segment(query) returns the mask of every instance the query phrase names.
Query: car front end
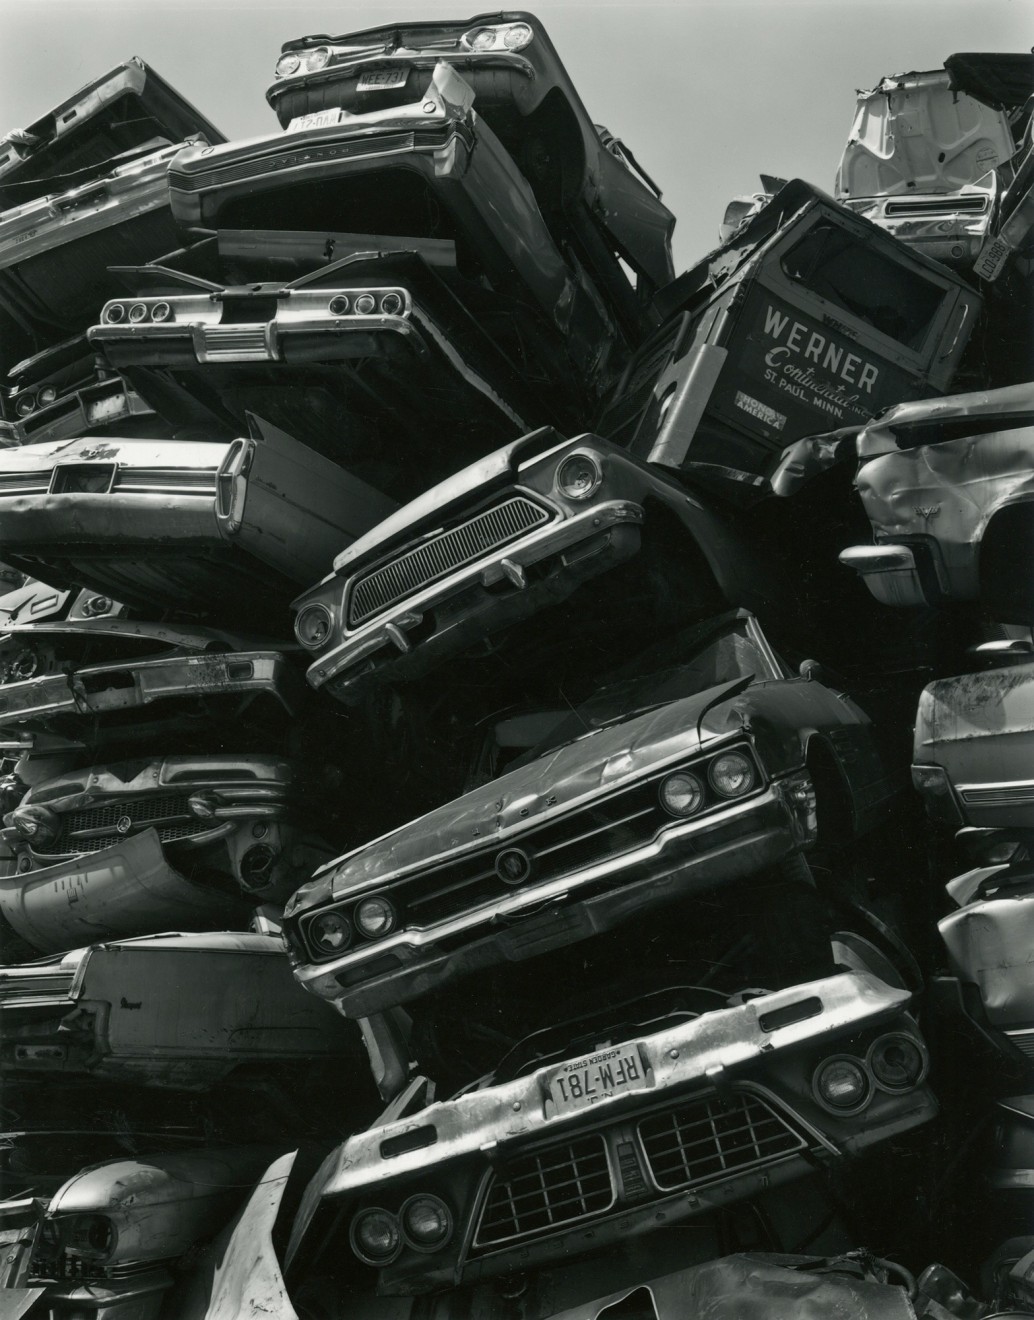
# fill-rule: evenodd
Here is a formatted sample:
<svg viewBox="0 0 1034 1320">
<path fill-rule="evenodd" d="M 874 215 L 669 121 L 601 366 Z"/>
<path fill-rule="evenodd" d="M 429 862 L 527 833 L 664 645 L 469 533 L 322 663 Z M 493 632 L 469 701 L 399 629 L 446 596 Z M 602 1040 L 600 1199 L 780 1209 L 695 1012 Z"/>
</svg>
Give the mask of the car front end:
<svg viewBox="0 0 1034 1320">
<path fill-rule="evenodd" d="M 641 912 L 759 871 L 814 843 L 817 833 L 814 791 L 797 738 L 764 740 L 764 761 L 732 699 L 751 681 L 743 678 L 595 730 L 529 761 L 478 789 L 325 867 L 289 901 L 285 929 L 300 984 L 358 1018 L 413 999 L 466 973 L 508 961 L 519 961 L 589 938 Z"/>
<path fill-rule="evenodd" d="M 691 527 L 697 505 L 676 483 L 598 437 L 587 434 L 568 441 L 544 429 L 440 483 L 337 557 L 333 574 L 294 602 L 296 638 L 315 656 L 306 676 L 314 687 L 326 687 L 341 700 L 353 702 L 373 683 L 416 677 L 488 635 L 571 595 L 580 585 L 627 561 L 639 551 L 649 508 L 665 505 Z"/>
<path fill-rule="evenodd" d="M 693 1219 L 850 1157 L 933 1118 L 937 1105 L 926 1086 L 927 1051 L 907 1010 L 910 996 L 865 973 L 843 973 L 682 1019 L 656 1017 L 629 1035 L 604 1031 L 580 1052 L 506 1081 L 490 1078 L 478 1088 L 353 1137 L 328 1158 L 304 1195 L 287 1254 L 287 1269 L 311 1277 L 349 1249 L 381 1296 L 415 1295 L 570 1260 Z"/>
</svg>

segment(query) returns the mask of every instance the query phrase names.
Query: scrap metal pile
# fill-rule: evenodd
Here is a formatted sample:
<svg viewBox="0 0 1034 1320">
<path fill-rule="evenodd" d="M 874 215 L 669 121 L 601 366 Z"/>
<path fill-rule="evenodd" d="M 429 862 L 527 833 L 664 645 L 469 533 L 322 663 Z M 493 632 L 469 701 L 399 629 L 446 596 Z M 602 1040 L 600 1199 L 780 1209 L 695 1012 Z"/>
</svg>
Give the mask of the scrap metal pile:
<svg viewBox="0 0 1034 1320">
<path fill-rule="evenodd" d="M 539 20 L 511 13 L 288 41 L 267 95 L 279 128 L 232 143 L 138 58 L 127 61 L 0 145 L 0 551 L 8 586 L 1 600 L 0 1315 L 55 1320 L 315 1319 L 654 1320 L 702 1315 L 928 1317 L 1034 1314 L 1034 640 L 1034 387 L 1031 383 L 1032 57 L 965 53 L 862 94 L 832 195 L 795 178 L 730 203 L 717 247 L 682 275 L 671 266 L 672 215 L 630 149 L 590 117 Z"/>
</svg>

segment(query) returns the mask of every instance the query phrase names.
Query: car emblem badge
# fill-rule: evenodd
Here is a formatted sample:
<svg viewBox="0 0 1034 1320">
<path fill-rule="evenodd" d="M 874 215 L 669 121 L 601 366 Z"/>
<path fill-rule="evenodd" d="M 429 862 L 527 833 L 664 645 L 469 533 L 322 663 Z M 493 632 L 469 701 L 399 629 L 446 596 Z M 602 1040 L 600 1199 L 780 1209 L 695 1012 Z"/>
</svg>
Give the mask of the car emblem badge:
<svg viewBox="0 0 1034 1320">
<path fill-rule="evenodd" d="M 115 825 L 116 832 L 120 835 L 124 836 L 128 834 L 132 827 L 133 822 L 130 816 L 122 816 L 117 821 Z"/>
<path fill-rule="evenodd" d="M 529 855 L 519 848 L 507 848 L 498 853 L 495 860 L 494 868 L 497 875 L 504 884 L 515 886 L 522 884 L 528 880 L 532 873 L 532 863 Z"/>
</svg>

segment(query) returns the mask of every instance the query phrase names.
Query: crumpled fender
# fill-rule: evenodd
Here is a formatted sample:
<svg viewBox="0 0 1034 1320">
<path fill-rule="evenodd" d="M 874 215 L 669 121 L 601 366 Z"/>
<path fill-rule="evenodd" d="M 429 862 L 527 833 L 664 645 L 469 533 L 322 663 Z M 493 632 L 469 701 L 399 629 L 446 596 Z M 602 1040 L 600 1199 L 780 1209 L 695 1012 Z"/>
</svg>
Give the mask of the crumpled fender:
<svg viewBox="0 0 1034 1320">
<path fill-rule="evenodd" d="M 739 1253 L 644 1283 L 556 1315 L 551 1320 L 617 1320 L 655 1315 L 656 1320 L 779 1320 L 822 1320 L 849 1316 L 854 1320 L 915 1320 L 916 1313 L 902 1287 L 882 1283 L 855 1261 L 827 1261 L 822 1258 Z"/>
<path fill-rule="evenodd" d="M 272 1230 L 297 1153 L 292 1151 L 270 1164 L 242 1208 L 207 1250 L 198 1268 L 170 1294 L 167 1313 L 188 1320 L 299 1320 L 288 1295 L 272 1240 Z"/>
</svg>

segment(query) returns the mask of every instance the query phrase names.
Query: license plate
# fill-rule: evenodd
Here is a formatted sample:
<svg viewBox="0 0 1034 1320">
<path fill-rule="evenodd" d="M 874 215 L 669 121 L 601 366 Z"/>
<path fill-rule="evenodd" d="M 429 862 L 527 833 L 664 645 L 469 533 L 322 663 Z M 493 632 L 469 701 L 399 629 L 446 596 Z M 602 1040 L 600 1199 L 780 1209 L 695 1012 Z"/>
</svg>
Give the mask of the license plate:
<svg viewBox="0 0 1034 1320">
<path fill-rule="evenodd" d="M 293 132 L 339 125 L 347 116 L 340 107 L 333 107 L 317 112 L 313 112 L 295 117 L 289 122 L 287 132 Z"/>
<path fill-rule="evenodd" d="M 611 1048 L 575 1061 L 567 1062 L 548 1077 L 548 1091 L 559 1115 L 585 1109 L 605 1098 L 645 1088 L 650 1084 L 643 1067 L 638 1049 L 633 1043 Z"/>
<path fill-rule="evenodd" d="M 407 67 L 382 70 L 375 70 L 364 72 L 359 78 L 356 85 L 356 92 L 392 89 L 396 89 L 405 85 L 410 71 Z"/>
</svg>

